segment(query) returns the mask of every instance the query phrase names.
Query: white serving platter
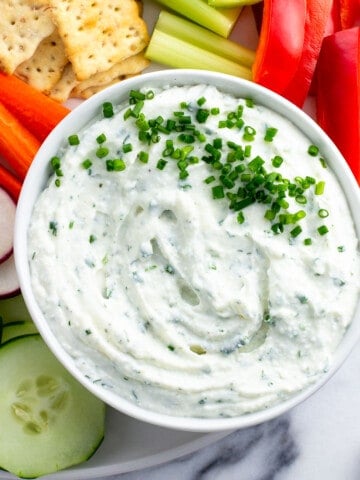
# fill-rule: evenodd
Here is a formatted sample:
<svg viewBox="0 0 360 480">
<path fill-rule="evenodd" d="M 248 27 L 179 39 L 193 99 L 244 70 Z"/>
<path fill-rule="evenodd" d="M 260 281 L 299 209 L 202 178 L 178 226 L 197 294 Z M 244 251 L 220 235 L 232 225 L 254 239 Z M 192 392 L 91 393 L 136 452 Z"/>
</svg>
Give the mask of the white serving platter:
<svg viewBox="0 0 360 480">
<path fill-rule="evenodd" d="M 120 413 L 108 407 L 106 433 L 105 438 L 99 449 L 90 460 L 78 466 L 52 474 L 40 477 L 44 480 L 89 480 L 132 471 L 160 464 L 191 453 L 223 438 L 230 433 L 229 431 L 212 434 L 196 433 L 177 431 L 150 425 L 136 420 Z M 257 35 L 254 22 L 249 7 L 242 12 L 240 21 L 231 36 L 249 48 L 255 48 L 257 40 Z M 151 0 L 143 0 L 144 8 L 143 15 L 151 33 L 161 7 Z M 23 318 L 26 312 L 20 296 L 12 312 L 7 312 L 9 319 Z M 0 470 L 0 480 L 13 480 L 17 477 Z M 153 63 L 146 71 L 152 71 L 167 68 Z M 78 101 L 70 101 L 69 106 L 75 109 Z"/>
</svg>

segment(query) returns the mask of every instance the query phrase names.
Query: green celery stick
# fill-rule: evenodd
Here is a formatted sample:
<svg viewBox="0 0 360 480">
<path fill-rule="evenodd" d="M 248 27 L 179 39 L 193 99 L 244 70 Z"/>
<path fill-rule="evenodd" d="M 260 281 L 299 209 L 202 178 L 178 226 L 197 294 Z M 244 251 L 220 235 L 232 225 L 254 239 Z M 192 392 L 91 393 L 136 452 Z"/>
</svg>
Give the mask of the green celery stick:
<svg viewBox="0 0 360 480">
<path fill-rule="evenodd" d="M 241 11 L 241 7 L 221 9 L 216 9 L 208 5 L 207 0 L 157 0 L 157 2 L 203 26 L 204 27 L 224 37 L 228 37 Z"/>
<path fill-rule="evenodd" d="M 166 33 L 160 31 L 155 28 L 151 37 L 150 42 L 144 55 L 150 60 L 176 68 L 193 68 L 216 71 L 244 78 L 250 80 L 252 79 L 252 74 L 250 69 L 246 67 L 208 51 L 200 48 L 192 44 L 174 37 Z"/>
<path fill-rule="evenodd" d="M 155 26 L 156 29 L 184 41 L 192 44 L 197 47 L 211 52 L 222 57 L 251 68 L 255 58 L 255 52 L 221 36 L 176 15 L 174 15 L 166 11 L 162 11 Z"/>
<path fill-rule="evenodd" d="M 220 8 L 241 7 L 248 5 L 252 5 L 256 3 L 261 3 L 259 2 L 263 0 L 207 0 L 209 5 L 213 7 Z"/>
</svg>

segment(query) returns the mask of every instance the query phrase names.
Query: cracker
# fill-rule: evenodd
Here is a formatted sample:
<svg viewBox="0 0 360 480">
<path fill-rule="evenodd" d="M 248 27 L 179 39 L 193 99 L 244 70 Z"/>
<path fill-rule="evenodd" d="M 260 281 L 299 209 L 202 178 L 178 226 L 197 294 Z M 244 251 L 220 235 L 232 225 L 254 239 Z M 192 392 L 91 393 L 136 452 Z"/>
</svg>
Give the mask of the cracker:
<svg viewBox="0 0 360 480">
<path fill-rule="evenodd" d="M 3 0 L 1 3 L 0 28 L 0 69 L 9 74 L 13 73 L 18 65 L 31 57 L 42 40 L 47 37 L 53 32 L 55 27 L 51 19 L 49 12 L 48 7 L 43 0 Z"/>
<path fill-rule="evenodd" d="M 109 70 L 112 66 L 130 56 L 142 51 L 148 43 L 149 37 L 145 22 L 139 15 L 138 3 L 134 0 L 81 0 L 49 0 L 53 20 L 57 27 L 64 43 L 67 55 L 72 64 L 77 79 L 82 81 L 101 71 Z"/>
<path fill-rule="evenodd" d="M 149 60 L 145 58 L 143 51 L 137 54 L 127 58 L 121 62 L 116 64 L 107 71 L 97 73 L 88 79 L 76 85 L 72 93 L 72 96 L 82 98 L 89 98 L 83 96 L 82 92 L 88 89 L 105 85 L 111 84 L 112 82 L 122 80 L 124 76 L 138 74 L 150 64 Z"/>
<path fill-rule="evenodd" d="M 71 92 L 78 82 L 76 79 L 72 66 L 69 62 L 65 67 L 63 71 L 62 75 L 60 79 L 53 87 L 49 92 L 49 96 L 55 100 L 62 103 L 66 101 L 69 97 Z"/>
<path fill-rule="evenodd" d="M 126 75 L 123 75 L 118 78 L 115 79 L 106 84 L 99 85 L 95 85 L 87 88 L 81 91 L 81 98 L 83 99 L 87 99 L 89 98 L 100 91 L 114 84 L 129 78 L 136 76 L 136 74 L 130 74 Z"/>
<path fill-rule="evenodd" d="M 49 93 L 51 89 L 60 79 L 64 68 L 68 61 L 63 43 L 57 31 L 43 40 L 39 45 L 33 56 L 28 60 L 19 65 L 15 71 L 15 75 L 22 79 L 35 88 L 45 93 Z"/>
</svg>

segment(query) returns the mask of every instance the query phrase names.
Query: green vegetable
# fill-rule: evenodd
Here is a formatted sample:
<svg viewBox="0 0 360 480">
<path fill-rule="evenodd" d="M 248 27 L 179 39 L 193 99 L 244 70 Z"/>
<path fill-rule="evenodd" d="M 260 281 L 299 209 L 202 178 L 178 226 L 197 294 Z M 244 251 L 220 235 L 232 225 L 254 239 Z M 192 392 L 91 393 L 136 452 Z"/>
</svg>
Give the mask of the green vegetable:
<svg viewBox="0 0 360 480">
<path fill-rule="evenodd" d="M 255 52 L 247 48 L 243 47 L 237 43 L 222 37 L 192 22 L 162 10 L 155 26 L 156 30 L 166 33 L 171 36 L 182 40 L 197 47 L 213 53 L 222 57 L 250 68 L 255 60 Z M 203 104 L 199 104 L 201 107 Z"/>
<path fill-rule="evenodd" d="M 74 134 L 68 137 L 68 141 L 69 145 L 73 146 L 81 144 L 80 143 L 80 141 L 78 135 Z"/>
<path fill-rule="evenodd" d="M 105 118 L 109 118 L 113 116 L 114 115 L 113 106 L 111 102 L 105 102 L 103 105 L 103 115 Z"/>
<path fill-rule="evenodd" d="M 205 49 L 199 47 L 191 43 L 161 31 L 155 28 L 152 35 L 148 46 L 144 55 L 150 60 L 176 68 L 195 68 L 221 72 L 244 78 L 250 80 L 252 79 L 252 74 L 250 69 Z"/>
<path fill-rule="evenodd" d="M 258 3 L 262 0 L 207 0 L 209 5 L 213 7 L 221 8 L 238 7 L 242 7 L 246 5 L 252 5 Z"/>
<path fill-rule="evenodd" d="M 183 16 L 188 18 L 194 22 L 224 37 L 228 37 L 241 11 L 241 8 L 225 9 L 216 9 L 208 5 L 207 0 L 156 0 L 161 4 L 173 10 Z"/>
<path fill-rule="evenodd" d="M 2 328 L 2 333 L 1 340 L 0 344 L 17 337 L 29 334 L 38 333 L 35 325 L 32 321 L 26 320 L 17 320 L 14 321 L 3 323 Z"/>
<path fill-rule="evenodd" d="M 97 449 L 104 437 L 104 427 L 105 405 L 75 380 L 56 359 L 38 334 L 17 337 L 3 344 L 0 349 L 0 374 L 2 385 L 0 393 L 0 467 L 19 477 L 32 478 L 58 471 L 87 460 Z"/>
</svg>

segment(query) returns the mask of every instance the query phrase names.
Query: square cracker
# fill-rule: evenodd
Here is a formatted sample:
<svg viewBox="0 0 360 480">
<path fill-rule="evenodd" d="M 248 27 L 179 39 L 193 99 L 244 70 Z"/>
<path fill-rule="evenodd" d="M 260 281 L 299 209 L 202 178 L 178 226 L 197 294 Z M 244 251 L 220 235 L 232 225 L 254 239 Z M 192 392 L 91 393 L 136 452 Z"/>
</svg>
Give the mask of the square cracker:
<svg viewBox="0 0 360 480">
<path fill-rule="evenodd" d="M 64 68 L 68 61 L 63 43 L 57 31 L 54 31 L 51 35 L 43 40 L 39 45 L 33 56 L 18 66 L 14 74 L 35 88 L 45 93 L 49 93 L 52 87 L 57 83 L 61 76 Z"/>
<path fill-rule="evenodd" d="M 107 70 L 122 60 L 143 50 L 148 43 L 149 37 L 146 24 L 139 14 L 139 8 L 136 0 L 49 0 L 53 20 L 57 27 L 64 43 L 67 55 L 72 64 L 77 80 L 85 80 L 98 72 Z"/>
<path fill-rule="evenodd" d="M 15 70 L 17 66 L 32 56 L 41 41 L 52 33 L 55 28 L 50 16 L 48 7 L 43 0 L 3 0 L 1 3 L 0 28 L 0 69 L 8 74 L 12 74 Z"/>
</svg>

